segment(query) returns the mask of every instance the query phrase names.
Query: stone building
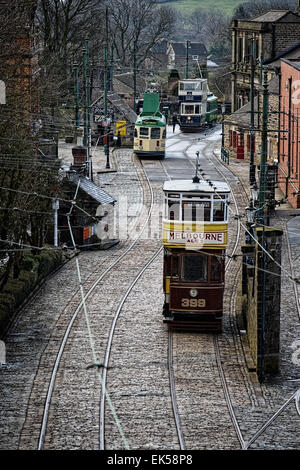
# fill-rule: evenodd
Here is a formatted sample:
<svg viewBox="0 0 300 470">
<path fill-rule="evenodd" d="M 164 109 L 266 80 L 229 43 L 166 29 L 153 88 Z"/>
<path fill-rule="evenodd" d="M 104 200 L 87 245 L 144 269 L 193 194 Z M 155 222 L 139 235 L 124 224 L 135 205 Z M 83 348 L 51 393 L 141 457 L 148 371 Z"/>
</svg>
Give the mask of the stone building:
<svg viewBox="0 0 300 470">
<path fill-rule="evenodd" d="M 232 25 L 232 110 L 233 112 L 245 105 L 250 100 L 250 87 L 252 46 L 253 43 L 255 67 L 255 86 L 261 82 L 261 66 L 269 62 L 283 51 L 299 42 L 300 38 L 300 7 L 297 14 L 287 10 L 271 10 L 259 16 L 252 19 L 242 20 L 233 20 Z"/>
<path fill-rule="evenodd" d="M 300 123 L 300 61 L 294 61 L 283 59 L 281 62 L 281 100 L 280 129 L 281 129 L 279 145 L 280 149 L 278 171 L 279 186 L 285 196 L 294 208 L 300 208 Z"/>
<path fill-rule="evenodd" d="M 207 49 L 203 43 L 192 43 L 192 42 L 178 43 L 173 42 L 168 45 L 166 56 L 167 54 L 167 58 L 168 69 L 176 69 L 181 73 L 185 70 L 187 54 L 187 43 L 188 43 L 188 51 L 189 67 L 192 69 L 198 63 L 201 68 L 206 69 L 207 63 Z"/>
<path fill-rule="evenodd" d="M 249 102 L 224 119 L 224 147 L 229 153 L 229 158 L 244 159 L 250 159 L 250 143 L 251 121 L 251 103 Z M 279 124 L 278 120 L 279 102 L 279 76 L 275 75 L 269 82 L 268 90 L 269 94 L 268 99 L 268 129 L 275 132 L 268 132 L 268 140 L 267 155 L 268 163 L 275 163 L 278 159 L 278 134 Z M 262 110 L 263 106 L 262 87 L 259 86 L 257 95 L 254 101 L 254 127 L 255 131 L 254 144 L 254 157 L 256 165 L 260 164 L 261 142 Z"/>
</svg>

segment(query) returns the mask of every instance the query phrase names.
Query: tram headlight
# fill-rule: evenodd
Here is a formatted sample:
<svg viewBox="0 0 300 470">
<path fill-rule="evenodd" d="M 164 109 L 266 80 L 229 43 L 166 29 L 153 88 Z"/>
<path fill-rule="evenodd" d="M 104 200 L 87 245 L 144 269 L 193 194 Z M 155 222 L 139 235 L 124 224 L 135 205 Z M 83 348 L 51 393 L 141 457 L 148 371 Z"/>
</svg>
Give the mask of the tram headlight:
<svg viewBox="0 0 300 470">
<path fill-rule="evenodd" d="M 197 297 L 198 293 L 198 290 L 196 289 L 190 289 L 190 296 L 194 298 Z"/>
</svg>

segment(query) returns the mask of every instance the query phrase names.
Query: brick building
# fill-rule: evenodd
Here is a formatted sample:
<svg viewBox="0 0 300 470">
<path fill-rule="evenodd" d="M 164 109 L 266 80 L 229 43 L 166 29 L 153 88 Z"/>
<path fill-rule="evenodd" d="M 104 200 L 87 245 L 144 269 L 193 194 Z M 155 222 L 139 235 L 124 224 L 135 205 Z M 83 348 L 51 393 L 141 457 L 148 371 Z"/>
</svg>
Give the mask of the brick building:
<svg viewBox="0 0 300 470">
<path fill-rule="evenodd" d="M 243 106 L 249 101 L 250 97 L 251 57 L 252 51 L 252 41 L 254 41 L 255 81 L 256 87 L 261 81 L 261 66 L 269 62 L 283 51 L 299 42 L 300 38 L 300 15 L 287 10 L 270 10 L 264 14 L 252 19 L 242 20 L 233 20 L 232 25 L 232 110 L 233 112 Z"/>
<path fill-rule="evenodd" d="M 6 99 L 7 109 L 11 111 L 13 117 L 19 117 L 27 130 L 34 128 L 36 118 L 39 111 L 39 85 L 40 81 L 38 56 L 40 45 L 38 31 L 35 21 L 36 1 L 19 1 L 15 3 L 2 0 L 0 3 L 2 21 L 4 25 L 2 30 L 4 34 L 0 38 L 1 51 L 0 56 L 0 78 L 5 82 L 6 88 Z"/>
<path fill-rule="evenodd" d="M 289 201 L 294 208 L 300 208 L 300 112 L 300 61 L 294 61 L 282 59 L 281 64 L 281 109 L 280 128 L 282 132 L 280 134 L 280 147 L 278 175 L 279 182 L 279 186 L 285 196 L 288 197 Z"/>
</svg>

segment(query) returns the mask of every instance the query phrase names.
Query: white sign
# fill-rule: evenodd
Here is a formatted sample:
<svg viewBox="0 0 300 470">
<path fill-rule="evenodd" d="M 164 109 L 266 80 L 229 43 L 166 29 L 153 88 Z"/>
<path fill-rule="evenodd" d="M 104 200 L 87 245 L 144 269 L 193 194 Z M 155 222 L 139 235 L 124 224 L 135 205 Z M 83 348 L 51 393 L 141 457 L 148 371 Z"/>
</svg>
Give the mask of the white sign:
<svg viewBox="0 0 300 470">
<path fill-rule="evenodd" d="M 6 87 L 4 81 L 0 80 L 0 104 L 6 104 Z"/>
<path fill-rule="evenodd" d="M 4 342 L 0 340 L 0 364 L 6 364 L 6 347 Z"/>
<path fill-rule="evenodd" d="M 193 232 L 169 231 L 167 233 L 167 243 L 175 242 L 176 243 L 204 245 L 223 245 L 225 242 L 225 233 L 215 233 Z"/>
</svg>

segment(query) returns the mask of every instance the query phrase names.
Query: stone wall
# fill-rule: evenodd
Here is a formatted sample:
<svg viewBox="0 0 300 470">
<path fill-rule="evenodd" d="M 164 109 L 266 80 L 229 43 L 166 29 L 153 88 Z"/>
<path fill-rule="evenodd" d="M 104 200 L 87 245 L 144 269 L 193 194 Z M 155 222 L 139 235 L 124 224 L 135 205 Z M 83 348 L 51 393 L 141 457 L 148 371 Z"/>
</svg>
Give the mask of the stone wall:
<svg viewBox="0 0 300 470">
<path fill-rule="evenodd" d="M 259 244 L 251 244 L 243 246 L 243 260 L 246 267 L 243 271 L 242 292 L 245 296 L 244 319 L 246 329 L 252 358 L 259 378 L 262 382 L 266 374 L 273 374 L 279 372 L 280 348 L 280 312 L 281 278 L 281 238 L 283 233 L 280 229 L 266 228 L 264 230 L 260 227 L 254 231 Z M 261 246 L 265 246 L 266 250 L 271 256 L 265 253 Z"/>
</svg>

